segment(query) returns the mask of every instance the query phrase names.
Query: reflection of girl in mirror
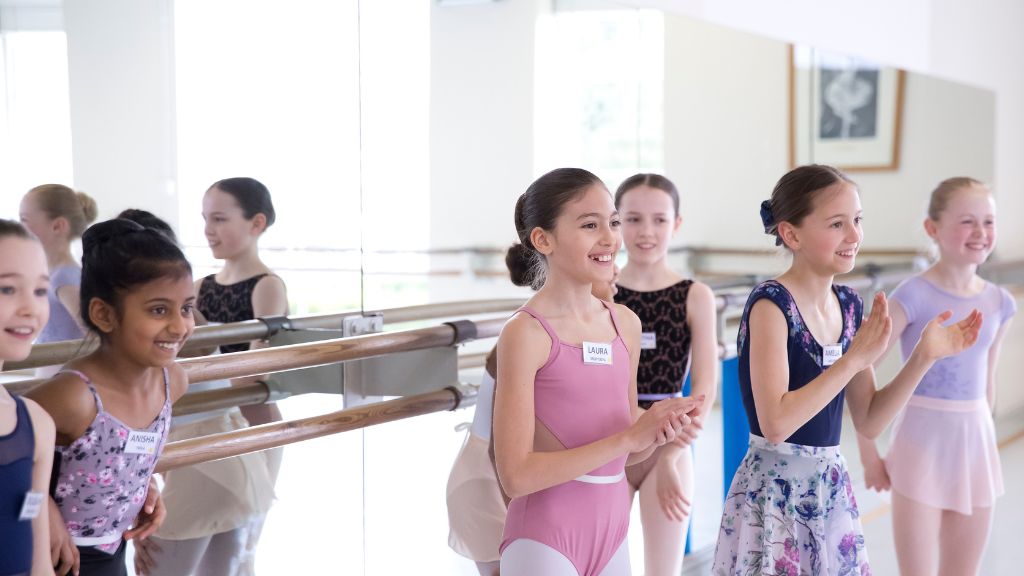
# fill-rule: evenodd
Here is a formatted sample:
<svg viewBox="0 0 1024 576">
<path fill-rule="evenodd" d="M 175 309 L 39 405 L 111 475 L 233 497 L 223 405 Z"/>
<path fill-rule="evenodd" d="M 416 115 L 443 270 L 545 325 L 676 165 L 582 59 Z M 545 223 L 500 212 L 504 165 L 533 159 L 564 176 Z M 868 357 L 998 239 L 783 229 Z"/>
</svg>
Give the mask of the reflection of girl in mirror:
<svg viewBox="0 0 1024 576">
<path fill-rule="evenodd" d="M 511 499 L 501 549 L 500 569 L 503 576 L 629 574 L 629 557 L 625 541 L 630 509 L 629 491 L 624 472 L 626 464 L 646 459 L 656 447 L 675 439 L 691 421 L 687 415 L 701 403 L 695 398 L 670 398 L 641 413 L 636 401 L 636 371 L 639 358 L 640 320 L 624 306 L 601 301 L 591 294 L 592 284 L 612 281 L 614 257 L 620 246 L 619 217 L 607 189 L 593 174 L 581 169 L 557 169 L 537 179 L 517 201 L 514 218 L 519 241 L 510 249 L 508 257 L 530 262 L 532 284 L 540 290 L 507 322 L 499 338 L 494 417 L 495 454 L 499 480 Z"/>
<path fill-rule="evenodd" d="M 474 561 L 481 576 L 499 576 L 499 551 L 507 510 L 507 496 L 501 493 L 493 462 L 492 422 L 495 379 L 497 372 L 497 348 L 493 347 L 487 356 L 478 394 L 473 420 L 469 427 L 465 442 L 452 467 L 447 486 L 447 500 L 449 523 L 449 544 L 457 553 Z M 531 285 L 532 268 L 517 257 L 506 259 L 512 282 L 519 286 Z M 618 274 L 617 266 L 612 281 L 593 283 L 592 294 L 602 300 L 612 302 L 615 290 L 614 282 Z"/>
<path fill-rule="evenodd" d="M 658 448 L 647 461 L 625 469 L 632 493 L 640 492 L 640 510 L 645 542 L 644 563 L 646 576 L 679 575 L 682 567 L 690 507 L 694 492 L 693 456 L 690 446 L 707 411 L 713 403 L 717 385 L 718 347 L 716 332 L 714 293 L 705 284 L 684 278 L 670 268 L 667 261 L 669 242 L 681 225 L 678 190 L 670 180 L 657 174 L 637 174 L 624 181 L 615 193 L 616 206 L 623 220 L 622 235 L 629 259 L 622 271 L 615 301 L 626 306 L 640 317 L 643 328 L 637 383 L 640 407 L 646 409 L 660 399 L 682 396 L 683 383 L 691 366 L 692 395 L 706 398 L 695 414 L 692 435 L 684 434 L 675 441 Z"/>
<path fill-rule="evenodd" d="M 175 362 L 179 351 L 194 329 L 192 310 L 195 299 L 190 266 L 181 251 L 163 235 L 126 220 L 115 219 L 92 226 L 83 234 L 83 271 L 80 297 L 83 322 L 99 337 L 99 349 L 67 364 L 61 372 L 29 393 L 55 419 L 58 445 L 51 492 L 51 550 L 59 566 L 56 574 L 109 575 L 125 575 L 126 540 L 147 538 L 161 523 L 165 514 L 151 473 L 164 446 L 170 422 L 172 404 L 188 387 L 186 372 Z"/>
<path fill-rule="evenodd" d="M 55 431 L 53 421 L 35 401 L 12 395 L 0 384 L 0 549 L 0 574 L 53 575 L 49 544 L 49 518 L 46 495 L 52 463 Z M 49 284 L 46 258 L 39 242 L 20 224 L 0 219 L 0 323 L 4 324 L 0 337 L 0 369 L 4 361 L 24 360 L 31 350 L 33 340 L 47 322 Z"/>
<path fill-rule="evenodd" d="M 273 499 L 273 488 L 280 465 L 281 449 L 274 449 L 235 458 L 201 464 L 167 472 L 164 497 L 168 507 L 168 518 L 157 537 L 140 547 L 139 566 L 154 576 L 190 574 L 243 575 L 253 574 L 256 548 L 265 518 Z M 206 222 L 205 233 L 214 257 L 225 261 L 223 269 L 196 282 L 197 309 L 209 324 L 237 322 L 260 317 L 287 314 L 288 308 L 284 283 L 258 256 L 258 239 L 275 220 L 275 212 L 269 192 L 263 184 L 251 178 L 230 178 L 216 183 L 204 194 L 202 214 Z M 282 419 L 276 405 L 260 405 L 182 418 L 172 434 L 176 440 L 234 430 Z M 221 381 L 194 385 L 192 391 L 250 383 L 259 378 L 245 378 L 226 383 Z M 267 346 L 264 341 L 220 346 L 220 352 L 234 352 Z"/>
<path fill-rule="evenodd" d="M 850 415 L 858 432 L 872 438 L 878 435 L 906 403 L 924 374 L 938 359 L 961 352 L 975 342 L 983 320 L 977 310 L 946 328 L 941 324 L 952 316 L 949 310 L 927 320 L 921 338 L 898 374 L 889 384 L 876 391 L 873 364 L 886 348 L 892 328 L 884 293 L 876 294 L 869 317 L 862 322 L 863 302 L 852 288 L 834 284 L 834 275 L 851 272 L 862 241 L 860 195 L 853 181 L 833 167 L 815 165 L 798 167 L 782 177 L 760 209 L 765 231 L 792 253 L 791 267 L 776 279 L 763 282 L 751 292 L 742 316 L 738 337 L 740 388 L 751 432 L 750 447 L 727 492 L 712 572 L 716 574 L 870 574 L 857 505 L 845 462 L 838 449 L 845 397 L 849 399 Z"/>
<path fill-rule="evenodd" d="M 96 202 L 88 195 L 59 184 L 44 184 L 31 189 L 22 199 L 20 209 L 21 222 L 41 241 L 46 254 L 51 279 L 48 297 L 50 304 L 50 319 L 36 342 L 43 343 L 81 338 L 85 334 L 79 319 L 79 291 L 81 268 L 72 254 L 71 242 L 80 238 L 86 228 L 97 216 Z M 37 370 L 37 376 L 44 377 L 52 375 L 57 367 L 49 367 Z"/>
<path fill-rule="evenodd" d="M 981 310 L 986 320 L 976 345 L 963 353 L 937 362 L 925 375 L 893 427 L 889 452 L 883 463 L 872 441 L 859 438 L 867 486 L 881 491 L 892 487 L 892 510 L 897 558 L 901 574 L 977 574 L 989 533 L 995 499 L 1003 493 L 1002 473 L 992 417 L 995 397 L 995 371 L 1002 342 L 1017 306 L 1010 293 L 978 277 L 977 268 L 991 253 L 996 241 L 995 201 L 986 186 L 971 178 L 950 178 L 933 190 L 924 227 L 938 248 L 939 259 L 928 270 L 902 283 L 891 294 L 893 327 L 889 348 L 899 339 L 904 358 L 911 353 L 929 319 L 946 308 L 963 315 L 973 309 Z"/>
</svg>

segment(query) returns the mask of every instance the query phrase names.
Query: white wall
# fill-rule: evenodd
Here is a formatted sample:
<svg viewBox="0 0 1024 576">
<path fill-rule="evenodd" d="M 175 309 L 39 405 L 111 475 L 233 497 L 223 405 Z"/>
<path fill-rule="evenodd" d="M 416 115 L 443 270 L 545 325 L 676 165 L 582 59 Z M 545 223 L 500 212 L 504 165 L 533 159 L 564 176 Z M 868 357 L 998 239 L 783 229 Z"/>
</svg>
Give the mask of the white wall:
<svg viewBox="0 0 1024 576">
<path fill-rule="evenodd" d="M 128 206 L 148 209 L 164 217 L 176 227 L 178 210 L 175 186 L 176 171 L 175 158 L 173 36 L 173 0 L 75 0 L 64 2 L 64 21 L 67 34 L 73 156 L 74 187 L 88 192 L 97 200 L 101 219 L 109 218 Z"/>
<path fill-rule="evenodd" d="M 737 247 L 771 247 L 771 240 L 761 232 L 758 210 L 759 202 L 769 196 L 776 180 L 788 169 L 788 144 L 789 53 L 787 44 L 684 17 L 666 16 L 666 85 L 665 110 L 666 173 L 680 185 L 683 194 L 685 225 L 677 240 L 680 244 Z M 905 84 L 900 169 L 893 171 L 850 173 L 860 186 L 865 213 L 865 248 L 923 248 L 929 245 L 920 225 L 929 194 L 940 179 L 955 175 L 969 175 L 987 181 L 993 179 L 994 103 L 992 92 L 911 72 Z"/>
</svg>

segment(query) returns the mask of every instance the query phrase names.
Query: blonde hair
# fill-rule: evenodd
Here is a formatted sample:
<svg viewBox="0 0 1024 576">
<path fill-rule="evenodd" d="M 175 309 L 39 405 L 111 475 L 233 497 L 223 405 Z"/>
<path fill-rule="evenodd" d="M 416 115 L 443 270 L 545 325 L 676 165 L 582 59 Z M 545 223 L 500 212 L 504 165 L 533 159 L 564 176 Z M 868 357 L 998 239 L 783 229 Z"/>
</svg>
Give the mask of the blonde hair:
<svg viewBox="0 0 1024 576">
<path fill-rule="evenodd" d="M 85 230 L 97 217 L 97 205 L 94 199 L 84 192 L 77 192 L 66 186 L 59 184 L 44 184 L 31 189 L 28 193 L 34 200 L 40 209 L 52 219 L 63 217 L 68 221 L 71 239 L 80 238 Z"/>
<path fill-rule="evenodd" d="M 943 180 L 931 193 L 927 212 L 928 218 L 933 221 L 938 221 L 941 214 L 948 206 L 950 200 L 957 191 L 975 186 L 980 187 L 988 191 L 988 187 L 982 182 L 973 178 L 967 177 L 954 177 Z"/>
</svg>

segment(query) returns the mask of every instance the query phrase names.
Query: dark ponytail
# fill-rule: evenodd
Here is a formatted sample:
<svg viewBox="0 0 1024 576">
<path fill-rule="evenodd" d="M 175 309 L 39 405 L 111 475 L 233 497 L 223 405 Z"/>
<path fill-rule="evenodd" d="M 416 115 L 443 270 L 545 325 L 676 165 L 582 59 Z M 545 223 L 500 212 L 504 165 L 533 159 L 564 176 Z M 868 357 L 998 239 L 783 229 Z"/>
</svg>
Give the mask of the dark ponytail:
<svg viewBox="0 0 1024 576">
<path fill-rule="evenodd" d="M 80 292 L 80 315 L 85 325 L 95 332 L 101 333 L 89 317 L 89 304 L 94 297 L 118 309 L 123 294 L 135 287 L 164 277 L 175 279 L 191 275 L 191 267 L 181 250 L 162 233 L 126 219 L 113 219 L 93 225 L 82 236 L 83 253 Z"/>
</svg>

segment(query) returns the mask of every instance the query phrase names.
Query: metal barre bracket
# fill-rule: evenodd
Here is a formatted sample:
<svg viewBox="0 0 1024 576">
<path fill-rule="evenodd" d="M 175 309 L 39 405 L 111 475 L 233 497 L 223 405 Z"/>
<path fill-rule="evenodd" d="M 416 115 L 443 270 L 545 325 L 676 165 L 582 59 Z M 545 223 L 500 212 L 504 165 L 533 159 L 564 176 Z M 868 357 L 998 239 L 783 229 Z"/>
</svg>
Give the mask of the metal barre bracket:
<svg viewBox="0 0 1024 576">
<path fill-rule="evenodd" d="M 256 319 L 267 326 L 268 332 L 267 336 L 263 339 L 268 339 L 282 330 L 291 330 L 291 321 L 289 317 L 285 315 L 277 315 L 275 316 L 260 317 Z"/>
<path fill-rule="evenodd" d="M 454 336 L 453 345 L 455 345 L 472 340 L 476 340 L 478 333 L 477 328 L 475 323 L 469 320 L 458 320 L 443 323 L 446 325 L 451 326 L 454 331 Z"/>
</svg>

